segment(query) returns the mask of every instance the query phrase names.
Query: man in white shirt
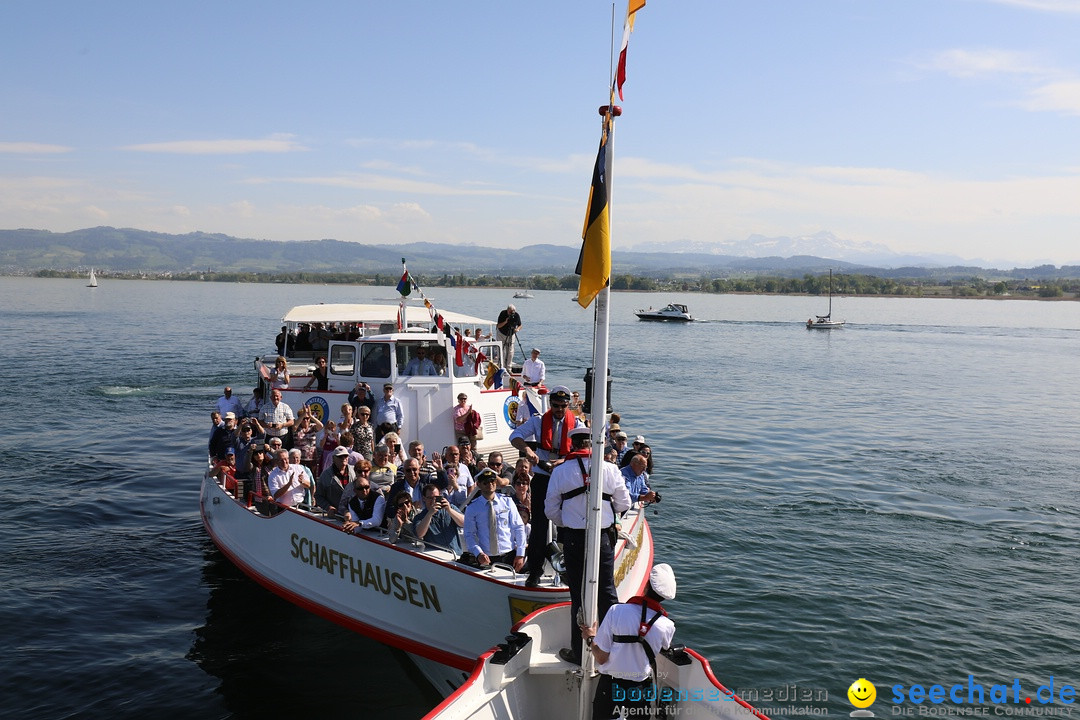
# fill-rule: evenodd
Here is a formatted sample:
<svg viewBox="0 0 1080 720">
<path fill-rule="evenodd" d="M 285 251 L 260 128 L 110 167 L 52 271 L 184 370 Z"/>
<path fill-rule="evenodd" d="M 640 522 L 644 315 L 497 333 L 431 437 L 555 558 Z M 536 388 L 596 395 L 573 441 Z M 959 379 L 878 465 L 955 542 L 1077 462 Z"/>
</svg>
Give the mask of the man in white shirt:
<svg viewBox="0 0 1080 720">
<path fill-rule="evenodd" d="M 562 542 L 566 572 L 565 576 L 571 597 L 571 648 L 561 650 L 559 654 L 565 661 L 581 664 L 581 639 L 576 622 L 577 613 L 582 604 L 582 589 L 585 560 L 585 537 L 588 509 L 587 484 L 598 469 L 602 476 L 601 529 L 601 540 L 598 583 L 598 617 L 602 620 L 610 607 L 618 602 L 614 579 L 614 547 L 613 530 L 616 516 L 631 508 L 631 500 L 622 476 L 616 467 L 600 458 L 592 459 L 589 428 L 582 425 L 569 431 L 572 449 L 561 464 L 553 469 L 547 486 L 544 507 L 545 514 L 559 529 L 559 537 Z"/>
<path fill-rule="evenodd" d="M 645 595 L 632 598 L 626 603 L 614 605 L 598 628 L 582 628 L 581 633 L 598 664 L 596 669 L 601 673 L 593 703 L 593 718 L 612 718 L 616 707 L 626 707 L 629 717 L 647 717 L 650 703 L 647 699 L 655 696 L 650 690 L 655 677 L 655 656 L 661 649 L 670 648 L 675 630 L 675 626 L 660 603 L 675 598 L 676 582 L 671 566 L 659 563 L 652 568 Z"/>
<path fill-rule="evenodd" d="M 306 488 L 310 488 L 311 484 L 301 465 L 290 465 L 288 451 L 284 450 L 277 451 L 275 467 L 269 474 L 267 481 L 268 487 L 274 501 L 287 507 L 294 507 L 304 501 Z"/>
<path fill-rule="evenodd" d="M 232 388 L 229 386 L 224 386 L 224 395 L 216 401 L 216 407 L 223 417 L 231 411 L 238 418 L 244 417 L 244 406 L 240 399 L 232 395 Z"/>
<path fill-rule="evenodd" d="M 540 350 L 534 347 L 531 351 L 530 358 L 524 361 L 522 369 L 522 377 L 526 386 L 537 386 L 544 382 L 546 375 L 546 370 L 544 362 L 539 360 Z"/>
</svg>

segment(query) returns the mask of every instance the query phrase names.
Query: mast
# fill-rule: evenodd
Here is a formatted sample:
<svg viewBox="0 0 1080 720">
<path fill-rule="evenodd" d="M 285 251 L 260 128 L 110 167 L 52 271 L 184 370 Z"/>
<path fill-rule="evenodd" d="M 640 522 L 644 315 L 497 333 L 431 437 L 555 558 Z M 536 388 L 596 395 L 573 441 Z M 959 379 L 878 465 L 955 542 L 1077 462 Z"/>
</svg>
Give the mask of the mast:
<svg viewBox="0 0 1080 720">
<path fill-rule="evenodd" d="M 832 285 L 833 287 L 832 278 L 832 271 L 830 267 L 829 276 L 829 300 L 828 313 L 827 317 L 831 319 L 832 291 Z"/>
</svg>

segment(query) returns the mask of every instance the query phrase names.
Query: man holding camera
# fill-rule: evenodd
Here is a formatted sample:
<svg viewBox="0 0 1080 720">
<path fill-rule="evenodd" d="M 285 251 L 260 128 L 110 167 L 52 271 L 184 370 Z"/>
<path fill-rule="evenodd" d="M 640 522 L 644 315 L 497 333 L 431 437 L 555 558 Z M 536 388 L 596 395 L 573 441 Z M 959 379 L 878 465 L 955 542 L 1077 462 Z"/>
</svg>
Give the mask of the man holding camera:
<svg viewBox="0 0 1080 720">
<path fill-rule="evenodd" d="M 428 483 L 423 488 L 424 509 L 413 521 L 413 530 L 416 537 L 428 543 L 452 550 L 457 557 L 463 552 L 457 529 L 464 526 L 464 515 L 449 503 L 435 484 Z"/>
</svg>

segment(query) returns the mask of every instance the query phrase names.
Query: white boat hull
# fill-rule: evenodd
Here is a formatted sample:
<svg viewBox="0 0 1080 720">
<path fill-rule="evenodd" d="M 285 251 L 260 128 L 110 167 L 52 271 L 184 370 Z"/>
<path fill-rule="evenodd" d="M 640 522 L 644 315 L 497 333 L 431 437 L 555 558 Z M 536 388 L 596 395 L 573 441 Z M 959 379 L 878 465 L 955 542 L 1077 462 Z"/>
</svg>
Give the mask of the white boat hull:
<svg viewBox="0 0 1080 720">
<path fill-rule="evenodd" d="M 581 668 L 562 661 L 557 654 L 559 649 L 569 644 L 569 603 L 541 609 L 520 623 L 514 630 L 529 639 L 514 655 L 506 646 L 493 648 L 480 657 L 467 681 L 442 703 L 426 716 L 425 720 L 518 720 L 577 717 L 583 678 Z M 661 678 L 659 704 L 670 708 L 667 717 L 703 717 L 730 720 L 768 720 L 765 716 L 723 686 L 714 675 L 708 661 L 694 651 L 686 649 L 672 654 L 663 653 L 657 657 L 657 675 Z M 590 679 L 590 687 L 585 690 L 590 703 L 595 680 Z"/>
<path fill-rule="evenodd" d="M 350 535 L 342 532 L 337 522 L 289 508 L 272 517 L 264 517 L 233 498 L 213 479 L 204 479 L 200 499 L 203 522 L 213 541 L 234 564 L 262 585 L 295 604 L 350 629 L 433 662 L 459 671 L 457 675 L 442 669 L 428 673 L 442 694 L 450 693 L 444 677 L 463 679 L 481 653 L 503 640 L 514 623 L 540 607 L 569 600 L 566 586 L 553 586 L 548 577 L 540 588 L 524 588 L 524 576 L 502 567 L 482 572 L 453 562 L 450 552 L 423 548 L 402 541 L 393 546 L 378 534 Z M 652 562 L 652 538 L 643 514 L 635 512 L 625 526 L 639 547 L 633 548 L 621 540 L 616 550 L 616 578 L 621 599 L 640 592 Z"/>
</svg>

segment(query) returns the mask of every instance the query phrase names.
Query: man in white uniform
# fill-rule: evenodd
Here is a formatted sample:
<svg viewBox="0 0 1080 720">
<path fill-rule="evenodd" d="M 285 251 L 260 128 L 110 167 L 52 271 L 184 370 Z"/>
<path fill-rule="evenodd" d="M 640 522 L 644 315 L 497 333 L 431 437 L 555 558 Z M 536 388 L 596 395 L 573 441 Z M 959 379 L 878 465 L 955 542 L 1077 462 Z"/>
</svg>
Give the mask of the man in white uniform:
<svg viewBox="0 0 1080 720">
<path fill-rule="evenodd" d="M 617 707 L 627 708 L 629 717 L 647 717 L 650 713 L 651 697 L 655 696 L 651 688 L 655 675 L 655 657 L 660 650 L 671 647 L 675 626 L 660 603 L 675 598 L 676 583 L 673 571 L 667 563 L 653 566 L 645 595 L 632 598 L 626 603 L 613 605 L 599 627 L 582 628 L 581 633 L 598 664 L 597 669 L 601 674 L 593 702 L 593 718 L 612 718 Z"/>
<path fill-rule="evenodd" d="M 546 516 L 558 527 L 566 568 L 565 578 L 571 595 L 571 649 L 561 649 L 559 655 L 566 661 L 581 664 L 581 638 L 577 628 L 577 614 L 582 605 L 582 590 L 585 559 L 585 539 L 588 507 L 587 484 L 592 478 L 594 467 L 599 466 L 602 477 L 601 529 L 600 563 L 598 579 L 598 616 L 602 621 L 610 607 L 618 602 L 614 579 L 614 528 L 616 513 L 623 513 L 631 507 L 631 500 L 621 474 L 615 466 L 598 457 L 593 464 L 591 456 L 589 427 L 579 426 L 570 431 L 572 450 L 560 465 L 553 469 L 547 486 L 544 508 Z"/>
<path fill-rule="evenodd" d="M 546 370 L 544 362 L 539 360 L 540 350 L 534 347 L 531 351 L 530 358 L 524 361 L 522 369 L 522 377 L 526 386 L 538 386 L 544 382 L 546 375 Z"/>
</svg>

